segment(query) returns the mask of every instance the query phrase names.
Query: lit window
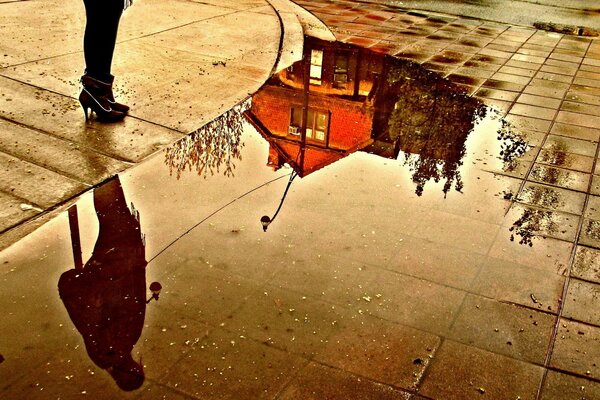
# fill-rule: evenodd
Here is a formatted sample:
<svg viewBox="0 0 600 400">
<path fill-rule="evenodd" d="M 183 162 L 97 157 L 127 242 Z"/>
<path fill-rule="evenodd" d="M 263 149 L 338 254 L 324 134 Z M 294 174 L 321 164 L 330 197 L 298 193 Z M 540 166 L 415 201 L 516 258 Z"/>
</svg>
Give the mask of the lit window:
<svg viewBox="0 0 600 400">
<path fill-rule="evenodd" d="M 328 124 L 328 115 L 327 113 L 311 110 L 309 110 L 307 120 L 308 118 L 307 124 L 306 135 L 307 139 L 310 139 L 324 142 L 326 139 Z"/>
<path fill-rule="evenodd" d="M 306 139 L 322 142 L 325 142 L 327 138 L 329 113 L 312 110 L 308 110 L 307 114 Z M 291 113 L 291 120 L 288 133 L 297 136 L 301 135 L 300 129 L 302 118 L 302 108 L 292 108 Z"/>
<path fill-rule="evenodd" d="M 313 49 L 311 52 L 310 78 L 310 83 L 312 84 L 321 85 L 322 76 L 323 50 L 317 50 Z"/>
</svg>

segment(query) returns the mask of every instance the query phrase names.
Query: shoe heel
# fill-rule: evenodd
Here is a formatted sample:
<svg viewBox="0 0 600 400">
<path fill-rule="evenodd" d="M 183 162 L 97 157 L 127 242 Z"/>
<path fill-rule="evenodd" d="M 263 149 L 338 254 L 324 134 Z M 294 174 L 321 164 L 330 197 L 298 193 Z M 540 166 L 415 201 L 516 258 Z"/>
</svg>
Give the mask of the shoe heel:
<svg viewBox="0 0 600 400">
<path fill-rule="evenodd" d="M 107 122 L 116 122 L 121 120 L 125 117 L 124 113 L 113 110 L 110 106 L 110 104 L 106 98 L 100 95 L 95 96 L 84 86 L 82 91 L 79 97 L 79 101 L 84 111 L 86 122 L 90 119 L 93 113 L 95 113 L 97 120 Z"/>
<path fill-rule="evenodd" d="M 80 102 L 84 112 L 85 117 L 85 121 L 88 122 L 89 118 L 88 113 L 89 109 L 90 108 L 82 103 L 84 102 Z"/>
</svg>

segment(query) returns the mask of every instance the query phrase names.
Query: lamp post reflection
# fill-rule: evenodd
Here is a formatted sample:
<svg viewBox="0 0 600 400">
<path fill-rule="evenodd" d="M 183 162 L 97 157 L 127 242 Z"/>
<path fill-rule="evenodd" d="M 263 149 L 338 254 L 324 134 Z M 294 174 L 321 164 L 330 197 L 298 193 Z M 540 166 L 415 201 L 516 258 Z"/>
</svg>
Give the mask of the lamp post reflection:
<svg viewBox="0 0 600 400">
<path fill-rule="evenodd" d="M 130 391 L 139 388 L 144 381 L 144 371 L 141 362 L 134 360 L 131 353 L 141 334 L 144 324 L 146 304 L 153 299 L 157 300 L 162 287 L 159 282 L 154 282 L 149 286 L 153 296 L 146 300 L 146 283 L 145 268 L 147 264 L 145 257 L 145 240 L 140 228 L 139 214 L 132 204 L 131 209 L 127 206 L 120 180 L 116 177 L 95 190 L 93 195 L 95 211 L 99 222 L 99 233 L 91 258 L 82 266 L 75 252 L 75 268 L 67 271 L 62 274 L 58 283 L 59 294 L 73 323 L 83 338 L 88 355 L 97 366 L 106 370 L 122 390 Z M 78 249 L 78 226 L 72 210 L 69 214 L 74 249 Z"/>
<path fill-rule="evenodd" d="M 290 176 L 290 178 L 287 185 L 279 205 L 277 209 L 272 217 L 265 215 L 261 217 L 261 222 L 264 232 L 266 232 L 268 227 L 275 219 L 282 207 L 290 187 L 294 179 L 296 178 L 297 174 L 294 170 Z"/>
</svg>

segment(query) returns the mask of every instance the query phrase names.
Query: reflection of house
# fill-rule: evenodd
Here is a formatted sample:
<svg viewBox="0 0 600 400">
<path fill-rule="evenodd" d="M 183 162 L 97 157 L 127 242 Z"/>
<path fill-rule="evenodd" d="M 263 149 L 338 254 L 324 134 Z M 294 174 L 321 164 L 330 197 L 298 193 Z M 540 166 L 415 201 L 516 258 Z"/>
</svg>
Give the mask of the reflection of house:
<svg viewBox="0 0 600 400">
<path fill-rule="evenodd" d="M 369 98 L 375 78 L 381 73 L 384 58 L 356 47 L 312 40 L 306 53 L 305 62 L 296 63 L 273 78 L 253 97 L 250 119 L 271 145 L 269 164 L 278 169 L 284 162 L 293 165 L 301 176 L 314 171 L 370 144 L 374 112 L 373 102 Z"/>
<path fill-rule="evenodd" d="M 405 157 L 404 161 L 413 171 L 413 178 L 419 195 L 428 180 L 446 179 L 445 193 L 453 184 L 458 191 L 462 187 L 458 170 L 464 153 L 464 144 L 482 107 L 477 100 L 460 94 L 457 86 L 415 64 L 405 62 L 348 44 L 323 42 L 312 38 L 306 38 L 304 59 L 276 75 L 253 97 L 251 110 L 247 114 L 251 122 L 270 144 L 269 164 L 277 169 L 287 162 L 303 177 L 355 151 L 362 150 L 397 160 L 402 152 Z"/>
</svg>

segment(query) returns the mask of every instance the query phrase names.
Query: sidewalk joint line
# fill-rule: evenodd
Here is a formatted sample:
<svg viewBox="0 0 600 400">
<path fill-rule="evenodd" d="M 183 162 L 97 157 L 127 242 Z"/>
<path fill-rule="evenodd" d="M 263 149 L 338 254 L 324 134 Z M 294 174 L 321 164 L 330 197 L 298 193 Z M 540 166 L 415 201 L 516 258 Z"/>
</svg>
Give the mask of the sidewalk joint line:
<svg viewBox="0 0 600 400">
<path fill-rule="evenodd" d="M 117 161 L 132 165 L 136 163 L 136 161 L 119 157 L 118 155 L 108 153 L 98 149 L 89 146 L 84 143 L 77 141 L 71 140 L 65 137 L 60 136 L 48 131 L 32 126 L 30 126 L 15 120 L 1 116 L 0 115 L 0 120 L 16 125 L 22 128 L 36 132 L 70 144 L 75 144 L 79 146 L 87 151 L 98 154 Z"/>
</svg>

